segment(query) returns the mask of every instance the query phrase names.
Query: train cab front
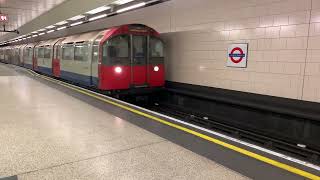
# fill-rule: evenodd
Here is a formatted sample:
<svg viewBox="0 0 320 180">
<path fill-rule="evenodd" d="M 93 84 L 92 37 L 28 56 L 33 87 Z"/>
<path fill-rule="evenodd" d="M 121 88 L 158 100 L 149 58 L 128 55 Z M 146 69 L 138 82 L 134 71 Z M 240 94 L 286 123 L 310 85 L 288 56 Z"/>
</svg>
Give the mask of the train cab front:
<svg viewBox="0 0 320 180">
<path fill-rule="evenodd" d="M 100 42 L 99 74 L 99 89 L 114 93 L 129 94 L 144 94 L 159 90 L 164 86 L 165 79 L 164 60 L 164 47 L 163 43 L 159 37 L 159 34 L 153 29 L 143 25 L 128 25 L 110 30 L 105 39 Z"/>
</svg>

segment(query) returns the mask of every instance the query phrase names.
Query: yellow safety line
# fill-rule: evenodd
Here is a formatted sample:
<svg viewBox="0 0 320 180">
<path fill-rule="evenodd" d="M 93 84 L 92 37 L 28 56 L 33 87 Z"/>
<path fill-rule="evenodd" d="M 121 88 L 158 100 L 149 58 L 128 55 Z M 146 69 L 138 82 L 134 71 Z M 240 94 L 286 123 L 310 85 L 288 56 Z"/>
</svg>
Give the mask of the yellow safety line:
<svg viewBox="0 0 320 180">
<path fill-rule="evenodd" d="M 310 173 L 291 166 L 277 161 L 263 156 L 230 144 L 214 138 L 201 133 L 195 131 L 179 125 L 172 123 L 151 115 L 140 111 L 133 108 L 129 107 L 101 97 L 84 90 L 76 88 L 64 82 L 60 81 L 44 76 L 40 75 L 40 77 L 47 80 L 55 83 L 59 82 L 59 84 L 63 86 L 81 93 L 100 100 L 102 101 L 113 105 L 129 111 L 134 113 L 148 118 L 169 126 L 180 130 L 196 136 L 224 147 L 240 153 L 253 158 L 269 164 L 274 166 L 288 171 L 295 174 L 302 176 L 306 178 L 317 180 L 320 180 L 320 177 L 316 175 Z"/>
</svg>

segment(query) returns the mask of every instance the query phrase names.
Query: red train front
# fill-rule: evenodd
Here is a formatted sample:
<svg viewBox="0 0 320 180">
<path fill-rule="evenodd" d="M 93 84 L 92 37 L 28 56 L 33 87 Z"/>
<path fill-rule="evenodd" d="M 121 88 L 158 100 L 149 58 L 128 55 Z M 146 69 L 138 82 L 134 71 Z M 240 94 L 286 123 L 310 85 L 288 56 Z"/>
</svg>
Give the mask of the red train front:
<svg viewBox="0 0 320 180">
<path fill-rule="evenodd" d="M 114 90 L 137 89 L 142 89 L 160 87 L 164 85 L 164 47 L 162 41 L 161 41 L 157 32 L 151 28 L 143 25 L 125 25 L 123 26 L 113 28 L 106 32 L 104 38 L 100 41 L 98 74 L 99 80 L 98 89 L 110 91 Z"/>
</svg>

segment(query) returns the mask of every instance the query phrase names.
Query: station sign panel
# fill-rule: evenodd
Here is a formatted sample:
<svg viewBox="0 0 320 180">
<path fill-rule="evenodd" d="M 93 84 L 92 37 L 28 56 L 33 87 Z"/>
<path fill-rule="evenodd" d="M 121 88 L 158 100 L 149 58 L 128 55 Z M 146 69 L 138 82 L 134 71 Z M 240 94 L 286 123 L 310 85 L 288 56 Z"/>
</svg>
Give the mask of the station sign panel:
<svg viewBox="0 0 320 180">
<path fill-rule="evenodd" d="M 5 14 L 0 14 L 0 22 L 4 22 L 8 21 L 8 16 Z"/>
<path fill-rule="evenodd" d="M 230 67 L 246 68 L 247 66 L 248 47 L 248 44 L 246 43 L 237 43 L 235 44 L 230 44 L 228 48 L 227 61 L 227 66 Z"/>
</svg>

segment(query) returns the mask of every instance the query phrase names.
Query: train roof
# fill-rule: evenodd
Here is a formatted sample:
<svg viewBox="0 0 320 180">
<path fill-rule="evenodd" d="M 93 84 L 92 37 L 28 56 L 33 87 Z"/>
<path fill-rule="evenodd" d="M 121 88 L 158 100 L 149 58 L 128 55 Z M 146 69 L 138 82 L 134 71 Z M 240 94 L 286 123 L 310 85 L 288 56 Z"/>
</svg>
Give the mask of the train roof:
<svg viewBox="0 0 320 180">
<path fill-rule="evenodd" d="M 51 39 L 43 41 L 41 41 L 35 46 L 39 47 L 48 46 L 52 46 L 60 40 L 64 38 L 54 38 L 56 39 Z"/>
<path fill-rule="evenodd" d="M 110 30 L 108 29 L 106 30 L 102 30 L 89 32 L 78 34 L 73 35 L 65 37 L 65 38 L 62 42 L 62 44 L 67 44 L 83 42 L 87 42 L 94 41 L 97 37 L 98 36 L 107 32 L 108 31 Z"/>
</svg>

